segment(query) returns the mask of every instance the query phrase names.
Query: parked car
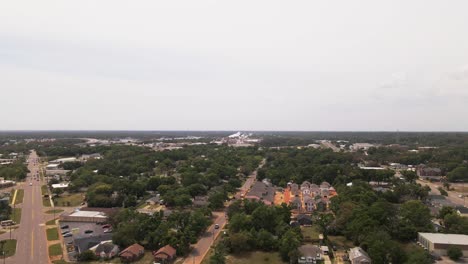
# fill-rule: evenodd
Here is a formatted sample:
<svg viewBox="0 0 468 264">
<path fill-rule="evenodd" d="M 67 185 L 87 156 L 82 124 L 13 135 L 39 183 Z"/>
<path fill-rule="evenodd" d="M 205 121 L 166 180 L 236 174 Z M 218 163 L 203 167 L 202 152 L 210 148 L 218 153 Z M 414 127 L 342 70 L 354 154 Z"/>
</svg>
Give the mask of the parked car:
<svg viewBox="0 0 468 264">
<path fill-rule="evenodd" d="M 61 226 L 61 229 L 68 229 L 69 227 L 69 225 L 65 225 Z"/>
<path fill-rule="evenodd" d="M 69 232 L 64 234 L 63 233 L 63 237 L 71 237 L 72 235 L 73 234 Z"/>
<path fill-rule="evenodd" d="M 112 227 L 111 226 L 110 224 L 106 224 L 102 226 L 103 229 L 107 229 Z"/>
<path fill-rule="evenodd" d="M 84 233 L 87 234 L 93 233 L 93 230 L 85 230 Z"/>
<path fill-rule="evenodd" d="M 219 229 L 220 225 L 219 227 L 219 224 L 215 224 L 214 228 L 217 229 Z"/>
<path fill-rule="evenodd" d="M 64 235 L 68 233 L 70 233 L 70 231 L 69 230 L 65 230 L 64 232 L 63 230 L 61 234 Z"/>
<path fill-rule="evenodd" d="M 103 229 L 105 230 L 102 232 L 107 233 L 112 233 L 113 229 L 111 228 L 107 229 Z"/>
</svg>

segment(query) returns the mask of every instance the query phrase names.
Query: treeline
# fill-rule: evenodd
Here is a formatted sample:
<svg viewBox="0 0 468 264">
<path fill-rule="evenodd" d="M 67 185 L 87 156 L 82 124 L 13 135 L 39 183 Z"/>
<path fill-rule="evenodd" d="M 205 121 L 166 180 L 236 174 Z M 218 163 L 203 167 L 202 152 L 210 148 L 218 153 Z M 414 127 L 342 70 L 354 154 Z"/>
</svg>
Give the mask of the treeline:
<svg viewBox="0 0 468 264">
<path fill-rule="evenodd" d="M 276 150 L 269 150 L 266 155 L 267 161 L 266 166 L 259 171 L 258 176 L 260 179 L 267 178 L 277 185 L 283 187 L 290 181 L 301 183 L 306 180 L 316 184 L 326 181 L 334 185 L 344 184 L 358 179 L 366 181 L 389 181 L 393 178 L 394 172 L 387 170 L 377 171 L 379 170 L 361 170 L 354 164 L 360 161 L 355 153 L 346 153 L 336 152 L 326 149 L 312 149 L 308 148 L 304 149 L 287 148 Z"/>
<path fill-rule="evenodd" d="M 189 146 L 185 148 L 171 151 L 156 152 L 148 148 L 133 146 L 112 146 L 104 152 L 104 159 L 88 161 L 84 166 L 77 169 L 71 176 L 71 191 L 77 191 L 82 188 L 88 188 L 87 194 L 88 204 L 95 206 L 102 206 L 107 207 L 124 205 L 127 207 L 136 205 L 137 200 L 145 195 L 146 191 L 157 191 L 162 195 L 166 205 L 182 207 L 190 205 L 193 197 L 210 193 L 210 200 L 213 204 L 213 208 L 222 207 L 223 201 L 227 199 L 227 195 L 241 185 L 242 178 L 252 172 L 258 165 L 262 158 L 262 153 L 255 148 L 235 148 L 224 146 L 209 145 Z"/>
<path fill-rule="evenodd" d="M 139 213 L 130 209 L 123 209 L 110 219 L 113 229 L 113 242 L 123 248 L 127 247 L 134 243 L 138 243 L 150 250 L 156 250 L 168 244 L 177 249 L 178 256 L 184 256 L 190 252 L 190 244 L 196 243 L 198 236 L 201 235 L 210 224 L 211 211 L 207 208 L 203 208 L 192 211 L 174 211 L 171 215 L 166 218 L 163 217 L 163 212 L 151 216 Z"/>
<path fill-rule="evenodd" d="M 229 218 L 228 233 L 226 237 L 222 242 L 225 249 L 231 253 L 238 253 L 258 250 L 279 252 L 284 261 L 292 260 L 296 261 L 299 255 L 298 248 L 301 244 L 302 240 L 302 235 L 299 227 L 291 227 L 289 224 L 291 216 L 290 208 L 284 204 L 281 206 L 268 206 L 260 202 L 245 200 L 235 202 L 230 205 L 227 212 Z"/>
<path fill-rule="evenodd" d="M 27 167 L 23 162 L 21 159 L 11 164 L 3 165 L 0 166 L 0 177 L 2 177 L 6 179 L 16 181 L 23 180 L 27 177 L 27 173 L 29 173 L 29 171 Z"/>
<path fill-rule="evenodd" d="M 374 263 L 432 263 L 429 255 L 423 251 L 405 252 L 403 244 L 415 239 L 418 232 L 433 232 L 430 211 L 417 196 L 427 196 L 428 190 L 421 194 L 415 194 L 407 199 L 402 198 L 409 193 L 401 192 L 396 193 L 401 197 L 396 197 L 398 201 L 405 201 L 401 203 L 394 203 L 394 195 L 387 196 L 374 192 L 369 185 L 363 182 L 355 181 L 352 187 L 340 187 L 338 191 L 339 195 L 331 199 L 331 208 L 337 218 L 333 219 L 325 230 L 325 235 L 332 235 L 342 234 L 356 245 L 361 246 L 369 255 Z"/>
</svg>

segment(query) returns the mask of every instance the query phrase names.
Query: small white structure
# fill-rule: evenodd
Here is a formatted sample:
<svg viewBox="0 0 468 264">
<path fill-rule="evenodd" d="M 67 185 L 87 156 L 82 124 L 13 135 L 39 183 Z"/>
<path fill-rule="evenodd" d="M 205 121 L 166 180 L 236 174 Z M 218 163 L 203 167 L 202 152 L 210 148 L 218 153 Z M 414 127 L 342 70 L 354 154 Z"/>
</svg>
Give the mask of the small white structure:
<svg viewBox="0 0 468 264">
<path fill-rule="evenodd" d="M 69 187 L 69 183 L 68 182 L 66 183 L 52 184 L 52 188 L 55 189 L 67 188 Z"/>
</svg>

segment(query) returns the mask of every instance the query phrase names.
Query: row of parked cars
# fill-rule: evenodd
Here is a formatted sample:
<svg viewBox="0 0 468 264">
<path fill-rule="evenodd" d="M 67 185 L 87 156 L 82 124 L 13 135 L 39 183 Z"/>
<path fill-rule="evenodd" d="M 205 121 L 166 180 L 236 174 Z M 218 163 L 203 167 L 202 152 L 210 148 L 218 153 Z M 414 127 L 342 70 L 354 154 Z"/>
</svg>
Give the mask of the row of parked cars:
<svg viewBox="0 0 468 264">
<path fill-rule="evenodd" d="M 64 225 L 60 227 L 62 231 L 61 233 L 63 237 L 69 237 L 73 236 L 73 235 L 70 229 L 69 225 Z M 113 231 L 112 226 L 108 224 L 105 224 L 102 226 L 104 234 L 105 233 L 110 233 Z M 91 234 L 95 232 L 92 230 L 85 230 L 84 233 L 87 234 Z"/>
</svg>

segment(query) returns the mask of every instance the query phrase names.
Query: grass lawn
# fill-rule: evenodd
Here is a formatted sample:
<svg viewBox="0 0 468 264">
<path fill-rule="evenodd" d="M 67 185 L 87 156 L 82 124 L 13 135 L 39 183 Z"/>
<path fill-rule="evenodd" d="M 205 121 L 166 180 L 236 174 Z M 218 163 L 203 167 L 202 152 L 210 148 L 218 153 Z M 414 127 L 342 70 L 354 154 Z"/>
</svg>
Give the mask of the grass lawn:
<svg viewBox="0 0 468 264">
<path fill-rule="evenodd" d="M 319 238 L 319 234 L 321 233 L 318 226 L 314 225 L 306 227 L 301 227 L 301 230 L 305 240 L 318 240 Z"/>
<path fill-rule="evenodd" d="M 54 210 L 49 210 L 44 213 L 49 214 L 54 214 L 55 212 L 55 214 L 63 212 L 65 210 L 59 209 L 52 209 Z"/>
<path fill-rule="evenodd" d="M 19 204 L 23 202 L 24 194 L 24 189 L 18 189 L 17 192 L 15 203 L 15 204 Z"/>
<path fill-rule="evenodd" d="M 58 218 L 54 219 L 53 219 L 46 222 L 46 225 L 55 225 L 56 223 L 56 219 Z"/>
<path fill-rule="evenodd" d="M 47 207 L 51 207 L 50 199 L 48 198 L 43 198 L 43 206 Z"/>
<path fill-rule="evenodd" d="M 339 247 L 350 248 L 354 247 L 353 242 L 348 240 L 343 236 L 330 236 L 329 234 L 328 238 L 332 244 L 333 244 Z"/>
<path fill-rule="evenodd" d="M 75 194 L 65 195 L 61 195 L 61 196 L 54 199 L 54 204 L 57 206 L 68 206 L 73 207 L 81 205 L 82 201 L 83 203 L 83 198 L 84 198 L 82 193 L 73 193 Z"/>
<path fill-rule="evenodd" d="M 48 194 L 47 187 L 46 185 L 42 185 L 41 188 L 41 193 L 43 197 L 45 195 Z"/>
<path fill-rule="evenodd" d="M 228 255 L 226 259 L 226 263 L 229 264 L 262 264 L 260 263 L 269 264 L 280 264 L 287 263 L 282 261 L 280 256 L 279 253 L 275 252 L 269 252 L 253 251 L 255 252 L 244 253 L 236 255 Z"/>
<path fill-rule="evenodd" d="M 47 240 L 50 241 L 57 240 L 59 239 L 59 235 L 57 229 L 58 228 L 50 228 L 46 230 Z"/>
<path fill-rule="evenodd" d="M 14 208 L 13 207 L 12 212 L 10 216 L 10 219 L 17 223 L 18 224 L 20 223 L 21 219 L 21 208 Z"/>
<path fill-rule="evenodd" d="M 62 249 L 60 243 L 56 243 L 58 244 L 54 244 L 50 246 L 49 247 L 49 255 L 52 256 L 57 256 L 62 255 Z"/>
<path fill-rule="evenodd" d="M 140 259 L 130 263 L 135 264 L 144 264 L 153 263 L 154 259 L 154 258 L 151 252 L 146 250 L 144 256 Z M 101 261 L 96 261 L 88 262 L 86 263 L 93 264 L 100 264 L 104 263 L 108 264 L 115 263 L 122 263 L 118 257 L 116 257 L 110 260 L 106 260 L 105 262 Z"/>
<path fill-rule="evenodd" d="M 15 255 L 16 251 L 16 248 L 17 240 L 12 239 L 12 240 L 2 240 L 2 242 L 3 244 L 3 241 L 6 241 L 4 245 L 4 251 L 6 252 L 5 257 L 9 257 Z"/>
</svg>

